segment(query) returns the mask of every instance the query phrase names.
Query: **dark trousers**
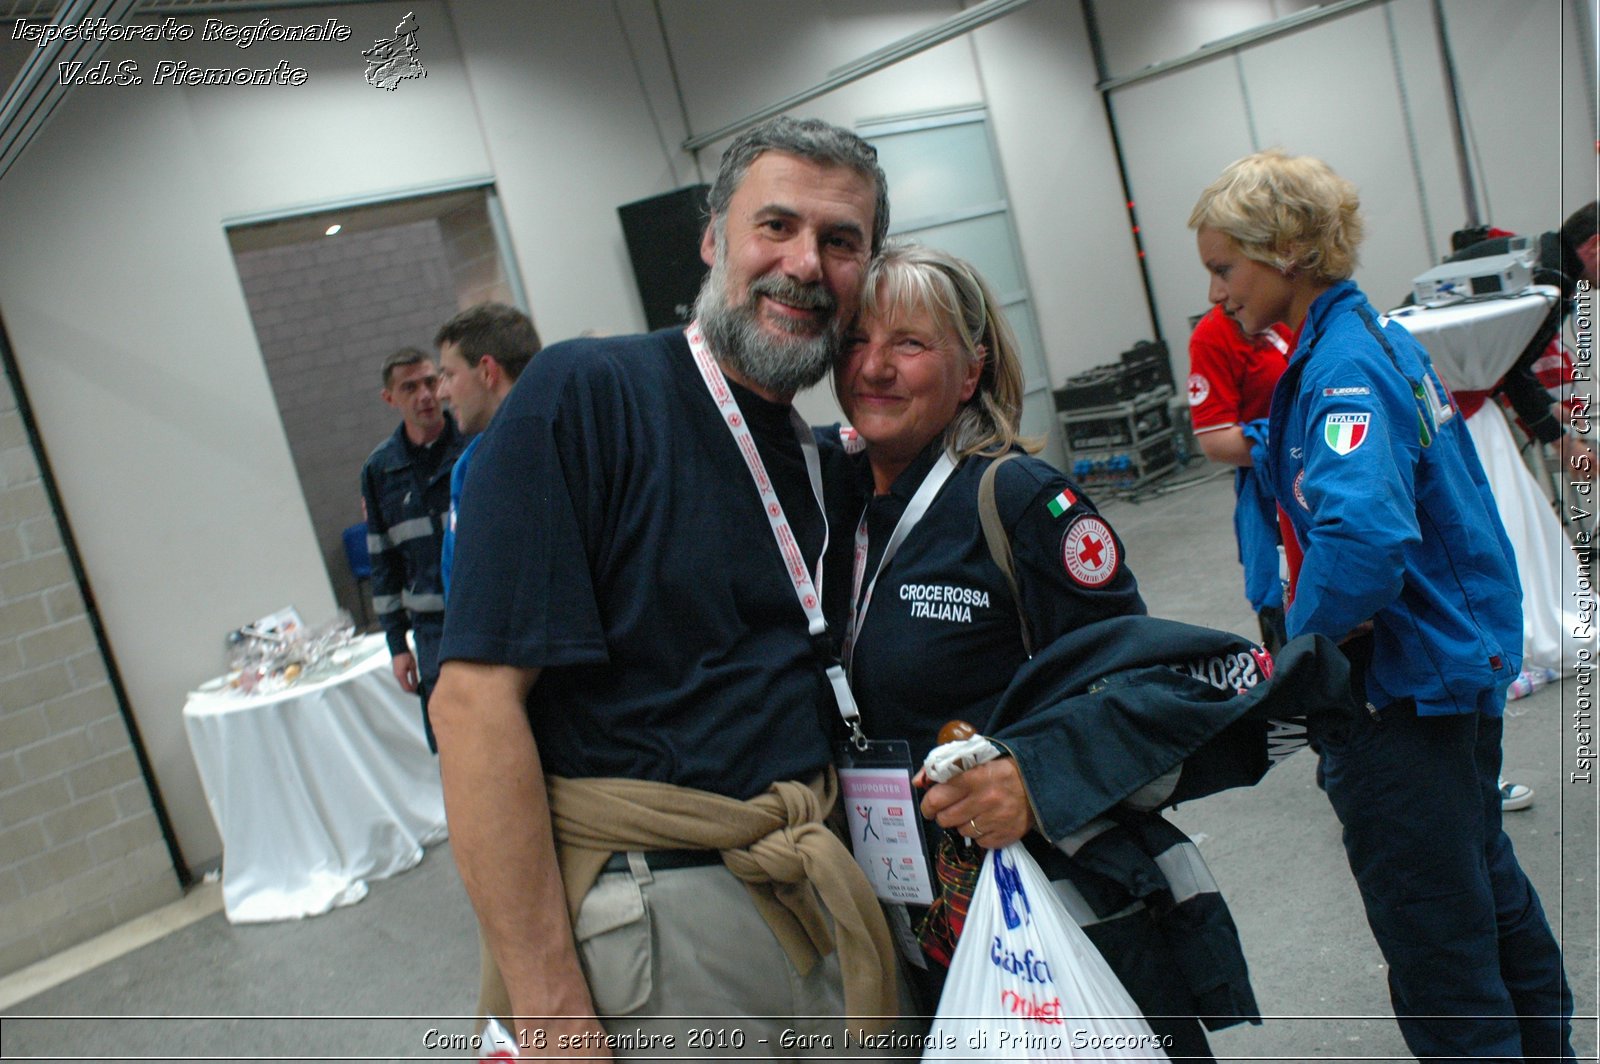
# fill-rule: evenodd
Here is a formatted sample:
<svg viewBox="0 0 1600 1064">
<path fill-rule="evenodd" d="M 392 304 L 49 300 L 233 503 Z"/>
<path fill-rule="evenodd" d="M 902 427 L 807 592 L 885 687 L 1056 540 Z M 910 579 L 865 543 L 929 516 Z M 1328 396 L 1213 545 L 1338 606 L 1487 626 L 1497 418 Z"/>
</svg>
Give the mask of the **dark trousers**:
<svg viewBox="0 0 1600 1064">
<path fill-rule="evenodd" d="M 1570 1037 L 1573 999 L 1563 971 L 1561 955 L 1535 890 L 1524 875 L 1502 826 L 1499 789 L 1502 720 L 1476 714 L 1419 717 L 1409 699 L 1374 714 L 1366 712 L 1318 736 L 1328 797 L 1344 828 L 1344 843 L 1375 939 L 1388 963 L 1391 998 L 1402 1035 L 1416 1057 L 1426 1060 L 1574 1060 Z"/>
<path fill-rule="evenodd" d="M 412 634 L 415 645 L 419 680 L 418 693 L 421 702 L 422 720 L 426 741 L 431 752 L 437 753 L 437 746 L 428 711 L 429 696 L 437 681 L 440 667 L 439 653 L 443 627 L 442 616 L 438 622 L 426 621 L 414 616 Z"/>
</svg>

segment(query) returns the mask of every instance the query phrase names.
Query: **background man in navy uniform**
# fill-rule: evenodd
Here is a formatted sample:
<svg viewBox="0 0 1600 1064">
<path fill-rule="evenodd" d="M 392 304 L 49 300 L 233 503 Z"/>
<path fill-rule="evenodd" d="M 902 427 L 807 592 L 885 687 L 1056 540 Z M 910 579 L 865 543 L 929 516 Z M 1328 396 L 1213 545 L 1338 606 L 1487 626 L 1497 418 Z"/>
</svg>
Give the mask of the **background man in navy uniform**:
<svg viewBox="0 0 1600 1064">
<path fill-rule="evenodd" d="M 440 556 L 451 470 L 465 442 L 452 417 L 439 405 L 437 368 L 430 357 L 417 348 L 404 348 L 387 357 L 382 367 L 383 401 L 400 412 L 403 423 L 366 459 L 361 476 L 374 607 L 387 638 L 394 675 L 405 691 L 420 694 L 424 729 L 430 749 L 437 750 L 428 712 L 429 697 L 438 675 L 438 649 L 443 630 L 444 603 Z M 414 655 L 406 639 L 410 630 L 417 647 Z"/>
<path fill-rule="evenodd" d="M 838 1016 L 851 965 L 848 953 L 794 966 L 742 884 L 705 839 L 718 828 L 703 806 L 740 811 L 776 788 L 814 779 L 830 762 L 827 720 L 837 710 L 802 608 L 740 446 L 759 452 L 806 566 L 814 575 L 826 532 L 789 401 L 826 373 L 857 306 L 863 272 L 888 227 L 886 185 L 874 151 L 849 131 L 781 117 L 743 134 L 728 150 L 712 192 L 701 256 L 713 267 L 696 308 L 711 365 L 701 367 L 683 331 L 555 344 L 532 361 L 482 439 L 461 501 L 441 683 L 434 705 L 454 854 L 515 1012 L 548 1040 L 537 1052 L 595 1053 L 596 1015 L 618 1015 L 628 1032 L 656 1017 L 680 1017 L 676 1053 L 706 1057 L 683 1037 L 681 1016 L 771 1017 L 740 1022 L 745 1053 L 777 1052 L 778 1038 L 761 1045 L 762 1021 L 805 1030 L 805 1017 Z M 683 795 L 682 835 L 657 845 L 601 845 L 602 875 L 567 898 L 573 816 L 594 816 L 591 802 L 560 812 L 572 790 Z M 851 917 L 887 958 L 888 1010 L 893 1010 L 892 948 L 870 889 L 841 842 L 811 822 L 793 834 L 829 842 L 873 910 L 828 907 L 840 936 Z M 708 387 L 719 367 L 752 435 L 737 444 Z"/>
</svg>

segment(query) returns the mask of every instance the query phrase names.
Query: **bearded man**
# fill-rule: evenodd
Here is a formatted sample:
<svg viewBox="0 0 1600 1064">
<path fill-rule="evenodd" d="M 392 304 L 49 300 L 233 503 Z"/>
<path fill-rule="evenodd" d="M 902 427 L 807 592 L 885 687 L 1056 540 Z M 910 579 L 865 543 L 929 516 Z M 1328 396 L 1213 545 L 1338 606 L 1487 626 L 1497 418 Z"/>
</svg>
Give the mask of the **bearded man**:
<svg viewBox="0 0 1600 1064">
<path fill-rule="evenodd" d="M 896 1003 L 891 942 L 875 899 L 844 845 L 820 823 L 834 800 L 827 721 L 836 711 L 828 658 L 820 562 L 827 536 L 814 444 L 790 405 L 794 394 L 826 374 L 857 308 L 865 268 L 888 228 L 886 183 L 873 149 L 853 134 L 817 121 L 776 118 L 744 134 L 727 151 L 711 194 L 702 254 L 711 268 L 688 330 L 573 341 L 545 349 L 518 381 L 483 438 L 464 495 L 434 714 L 454 853 L 523 1042 L 541 1055 L 795 1055 L 790 1046 L 827 1032 L 839 1045 L 842 1016 L 892 1016 Z M 740 1017 L 708 1045 L 706 1017 Z M 848 580 L 834 579 L 825 589 L 848 596 Z"/>
</svg>

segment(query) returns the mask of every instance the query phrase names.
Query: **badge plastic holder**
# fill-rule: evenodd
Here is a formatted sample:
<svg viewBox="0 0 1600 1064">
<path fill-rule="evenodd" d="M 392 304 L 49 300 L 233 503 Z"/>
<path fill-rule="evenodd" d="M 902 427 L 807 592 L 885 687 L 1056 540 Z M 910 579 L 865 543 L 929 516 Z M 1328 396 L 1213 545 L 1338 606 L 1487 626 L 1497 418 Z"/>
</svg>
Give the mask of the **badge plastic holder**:
<svg viewBox="0 0 1600 1064">
<path fill-rule="evenodd" d="M 879 899 L 894 903 L 931 905 L 934 894 L 920 812 L 920 796 L 912 784 L 913 766 L 908 743 L 902 740 L 867 740 L 863 738 L 841 743 L 837 753 L 838 773 L 853 854 Z"/>
</svg>

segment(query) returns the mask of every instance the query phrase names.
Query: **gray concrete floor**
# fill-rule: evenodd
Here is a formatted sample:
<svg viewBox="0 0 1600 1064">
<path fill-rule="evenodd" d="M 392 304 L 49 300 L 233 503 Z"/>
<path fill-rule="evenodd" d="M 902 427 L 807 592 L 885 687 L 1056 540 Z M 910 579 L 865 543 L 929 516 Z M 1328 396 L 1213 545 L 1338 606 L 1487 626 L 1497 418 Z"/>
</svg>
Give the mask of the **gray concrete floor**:
<svg viewBox="0 0 1600 1064">
<path fill-rule="evenodd" d="M 430 1028 L 453 1035 L 467 1031 L 476 991 L 477 950 L 473 919 L 445 843 L 429 853 L 419 868 L 375 884 L 364 902 L 307 921 L 236 927 L 214 914 L 0 1012 L 0 1059 L 142 1059 L 443 1060 L 465 1056 L 426 1044 Z M 1226 1061 L 1372 1061 L 1409 1059 L 1391 1014 L 1382 961 L 1365 924 L 1332 813 L 1313 781 L 1313 759 L 1302 753 L 1277 768 L 1259 786 L 1185 805 L 1173 818 L 1196 838 L 1230 902 L 1243 939 L 1266 1024 L 1216 1033 L 1212 1045 Z M 1568 723 L 1580 692 L 1571 680 L 1512 704 L 1505 739 L 1507 773 L 1537 790 L 1534 808 L 1507 816 L 1507 829 L 1562 941 L 1579 1013 L 1573 1040 L 1582 1060 L 1595 1060 L 1597 995 L 1596 785 L 1564 782 L 1578 751 Z M 1231 531 L 1231 483 L 1225 475 L 1206 479 L 1204 468 L 1181 475 L 1200 482 L 1136 502 L 1111 502 L 1103 508 L 1125 542 L 1153 613 L 1255 635 L 1255 621 L 1242 597 Z"/>
</svg>

